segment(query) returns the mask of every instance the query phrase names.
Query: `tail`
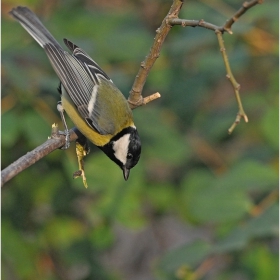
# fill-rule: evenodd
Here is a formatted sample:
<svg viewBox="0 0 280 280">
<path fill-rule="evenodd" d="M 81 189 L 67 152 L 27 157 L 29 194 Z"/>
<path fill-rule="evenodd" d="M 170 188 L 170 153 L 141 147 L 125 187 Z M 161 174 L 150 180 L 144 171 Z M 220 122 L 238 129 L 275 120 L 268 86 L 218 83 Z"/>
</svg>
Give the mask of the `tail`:
<svg viewBox="0 0 280 280">
<path fill-rule="evenodd" d="M 42 48 L 44 48 L 46 44 L 51 44 L 61 49 L 61 47 L 59 44 L 46 28 L 44 26 L 35 14 L 30 10 L 26 7 L 23 7 L 19 6 L 15 8 L 14 8 L 9 12 L 27 31 L 38 43 Z"/>
</svg>

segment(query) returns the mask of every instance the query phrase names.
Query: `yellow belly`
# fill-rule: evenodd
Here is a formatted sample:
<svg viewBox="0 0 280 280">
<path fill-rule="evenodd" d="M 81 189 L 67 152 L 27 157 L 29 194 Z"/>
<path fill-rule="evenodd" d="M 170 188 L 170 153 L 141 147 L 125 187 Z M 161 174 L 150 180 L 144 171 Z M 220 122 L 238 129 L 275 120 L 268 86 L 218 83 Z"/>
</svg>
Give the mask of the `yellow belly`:
<svg viewBox="0 0 280 280">
<path fill-rule="evenodd" d="M 88 125 L 79 114 L 75 106 L 68 96 L 63 94 L 61 96 L 62 105 L 67 114 L 82 134 L 94 144 L 97 146 L 103 146 L 109 142 L 112 137 L 113 136 L 109 134 L 107 135 L 101 135 L 91 128 Z"/>
</svg>

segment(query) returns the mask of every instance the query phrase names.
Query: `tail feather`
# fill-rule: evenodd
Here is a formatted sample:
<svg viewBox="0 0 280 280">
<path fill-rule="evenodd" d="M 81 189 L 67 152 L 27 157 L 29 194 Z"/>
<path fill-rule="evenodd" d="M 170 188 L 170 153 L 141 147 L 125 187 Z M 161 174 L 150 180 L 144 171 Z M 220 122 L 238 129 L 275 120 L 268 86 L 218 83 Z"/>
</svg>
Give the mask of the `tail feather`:
<svg viewBox="0 0 280 280">
<path fill-rule="evenodd" d="M 10 13 L 27 31 L 38 43 L 43 49 L 45 45 L 50 43 L 61 49 L 62 49 L 58 42 L 55 39 L 50 33 L 44 26 L 35 14 L 26 7 L 23 7 L 19 6 L 15 8 L 13 8 L 10 12 Z"/>
</svg>

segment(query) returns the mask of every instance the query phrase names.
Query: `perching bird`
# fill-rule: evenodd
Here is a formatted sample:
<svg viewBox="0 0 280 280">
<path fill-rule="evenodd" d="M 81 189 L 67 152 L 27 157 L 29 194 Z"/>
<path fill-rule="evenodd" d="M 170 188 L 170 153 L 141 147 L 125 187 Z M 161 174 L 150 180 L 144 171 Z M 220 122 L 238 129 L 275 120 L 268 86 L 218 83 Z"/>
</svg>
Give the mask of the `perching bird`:
<svg viewBox="0 0 280 280">
<path fill-rule="evenodd" d="M 96 62 L 91 59 L 86 52 L 65 38 L 64 42 L 71 51 L 72 55 L 65 51 L 63 49 L 41 22 L 35 14 L 26 7 L 18 7 L 11 9 L 10 13 L 27 31 L 45 51 L 53 67 L 61 82 L 61 102 L 63 108 L 81 133 L 88 139 L 97 146 L 113 161 L 123 170 L 124 179 L 128 180 L 130 169 L 134 167 L 139 160 L 141 152 L 141 144 L 139 136 L 133 121 L 133 117 L 132 112 L 125 98 L 112 81 Z M 69 146 L 69 132 L 66 131 L 67 141 L 66 146 Z"/>
</svg>

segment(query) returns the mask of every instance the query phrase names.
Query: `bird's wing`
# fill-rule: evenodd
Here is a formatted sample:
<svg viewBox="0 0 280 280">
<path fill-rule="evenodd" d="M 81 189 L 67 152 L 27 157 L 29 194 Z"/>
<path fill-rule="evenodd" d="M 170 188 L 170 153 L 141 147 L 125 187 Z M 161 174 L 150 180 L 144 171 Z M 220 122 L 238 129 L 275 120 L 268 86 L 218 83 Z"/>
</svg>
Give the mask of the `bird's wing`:
<svg viewBox="0 0 280 280">
<path fill-rule="evenodd" d="M 125 98 L 102 69 L 81 49 L 69 41 L 65 39 L 66 45 L 73 51 L 73 55 L 71 55 L 67 52 L 62 50 L 51 44 L 46 44 L 44 48 L 55 70 L 68 94 L 75 105 L 80 114 L 86 121 L 90 127 L 91 127 L 101 134 L 110 134 L 114 135 L 119 129 L 119 125 L 123 125 L 130 114 L 122 113 L 122 110 L 126 111 L 128 106 Z M 100 101 L 100 94 L 102 94 L 102 101 Z M 117 109 L 119 104 L 121 110 Z M 116 100 L 118 104 L 114 104 Z"/>
</svg>

